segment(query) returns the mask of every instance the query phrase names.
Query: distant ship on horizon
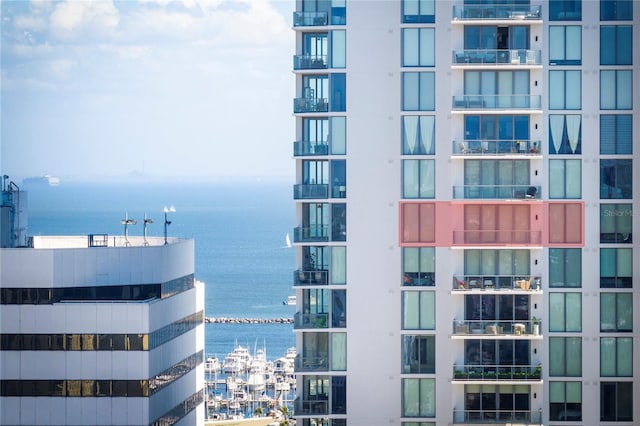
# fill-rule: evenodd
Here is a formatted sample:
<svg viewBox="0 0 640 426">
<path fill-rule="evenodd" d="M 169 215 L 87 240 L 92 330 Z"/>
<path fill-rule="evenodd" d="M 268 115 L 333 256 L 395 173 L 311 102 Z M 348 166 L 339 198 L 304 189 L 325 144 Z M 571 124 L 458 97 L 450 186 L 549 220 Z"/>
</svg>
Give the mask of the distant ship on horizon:
<svg viewBox="0 0 640 426">
<path fill-rule="evenodd" d="M 29 177 L 22 180 L 23 185 L 28 186 L 33 186 L 35 185 L 42 186 L 40 185 L 57 186 L 60 184 L 60 180 L 58 177 L 47 174 L 39 176 Z"/>
</svg>

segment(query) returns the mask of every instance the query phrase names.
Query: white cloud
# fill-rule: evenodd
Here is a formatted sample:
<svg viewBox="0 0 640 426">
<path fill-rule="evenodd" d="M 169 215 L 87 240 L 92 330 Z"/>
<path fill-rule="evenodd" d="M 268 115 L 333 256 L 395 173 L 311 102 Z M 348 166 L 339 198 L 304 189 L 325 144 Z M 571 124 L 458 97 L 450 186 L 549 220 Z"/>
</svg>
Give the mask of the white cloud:
<svg viewBox="0 0 640 426">
<path fill-rule="evenodd" d="M 51 34 L 55 39 L 66 40 L 77 40 L 82 37 L 95 36 L 105 37 L 111 35 L 114 30 L 118 27 L 119 19 L 119 15 L 118 11 L 112 2 L 103 0 L 97 1 L 77 1 L 69 0 L 57 4 L 50 18 L 50 30 Z"/>
</svg>

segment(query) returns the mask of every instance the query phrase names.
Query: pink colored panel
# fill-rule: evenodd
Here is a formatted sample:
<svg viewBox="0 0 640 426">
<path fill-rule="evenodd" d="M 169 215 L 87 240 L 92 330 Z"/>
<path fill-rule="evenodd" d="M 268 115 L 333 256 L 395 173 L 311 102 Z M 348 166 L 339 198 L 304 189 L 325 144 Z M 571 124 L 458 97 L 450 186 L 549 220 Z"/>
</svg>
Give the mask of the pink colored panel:
<svg viewBox="0 0 640 426">
<path fill-rule="evenodd" d="M 420 235 L 419 242 L 434 243 L 435 241 L 435 203 L 426 203 L 420 205 Z"/>
<path fill-rule="evenodd" d="M 415 242 L 419 242 L 419 204 L 403 204 L 402 207 L 403 220 L 403 224 L 402 241 L 406 243 Z"/>
</svg>

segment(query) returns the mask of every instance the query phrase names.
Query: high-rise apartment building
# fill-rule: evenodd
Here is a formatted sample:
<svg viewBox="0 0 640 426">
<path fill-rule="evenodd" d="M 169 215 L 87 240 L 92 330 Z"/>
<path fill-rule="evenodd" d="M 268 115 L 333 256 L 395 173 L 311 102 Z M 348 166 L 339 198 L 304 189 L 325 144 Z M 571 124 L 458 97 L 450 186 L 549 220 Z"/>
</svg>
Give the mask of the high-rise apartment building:
<svg viewBox="0 0 640 426">
<path fill-rule="evenodd" d="M 0 425 L 189 425 L 204 424 L 204 284 L 194 280 L 194 241 L 174 238 L 93 235 L 85 236 L 45 236 L 27 237 L 26 194 L 11 182 L 7 187 L 3 179 L 1 212 L 0 288 Z"/>
<path fill-rule="evenodd" d="M 295 416 L 301 426 L 385 425 L 422 426 L 461 424 L 629 425 L 640 422 L 640 291 L 640 249 L 632 231 L 640 228 L 639 162 L 640 108 L 640 2 L 627 0 L 459 0 L 399 0 L 395 1 L 297 0 L 294 15 L 296 96 L 294 100 L 296 181 L 295 188 L 297 270 L 293 273 L 298 305 L 294 325 L 298 350 Z"/>
</svg>

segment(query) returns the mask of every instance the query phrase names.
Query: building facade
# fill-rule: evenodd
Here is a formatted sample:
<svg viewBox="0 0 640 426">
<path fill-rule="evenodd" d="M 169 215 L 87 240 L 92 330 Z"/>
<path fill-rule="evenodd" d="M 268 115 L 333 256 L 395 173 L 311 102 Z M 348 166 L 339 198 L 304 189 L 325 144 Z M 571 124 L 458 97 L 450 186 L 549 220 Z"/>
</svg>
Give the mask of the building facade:
<svg viewBox="0 0 640 426">
<path fill-rule="evenodd" d="M 298 258 L 293 280 L 298 302 L 294 325 L 298 350 L 295 417 L 302 426 L 383 425 L 425 426 L 460 424 L 632 424 L 640 422 L 640 341 L 639 297 L 640 249 L 631 234 L 640 226 L 638 181 L 640 118 L 640 2 L 628 0 L 470 0 L 462 1 L 410 0 L 387 1 L 297 0 L 292 22 L 297 44 L 292 66 L 296 77 L 294 158 L 296 163 L 294 243 Z"/>
<path fill-rule="evenodd" d="M 191 425 L 204 423 L 204 284 L 194 280 L 194 240 L 98 235 L 25 238 L 25 217 L 26 196 L 17 186 L 3 187 L 2 226 L 21 232 L 13 232 L 4 239 L 0 254 L 0 345 L 0 425 Z"/>
</svg>

